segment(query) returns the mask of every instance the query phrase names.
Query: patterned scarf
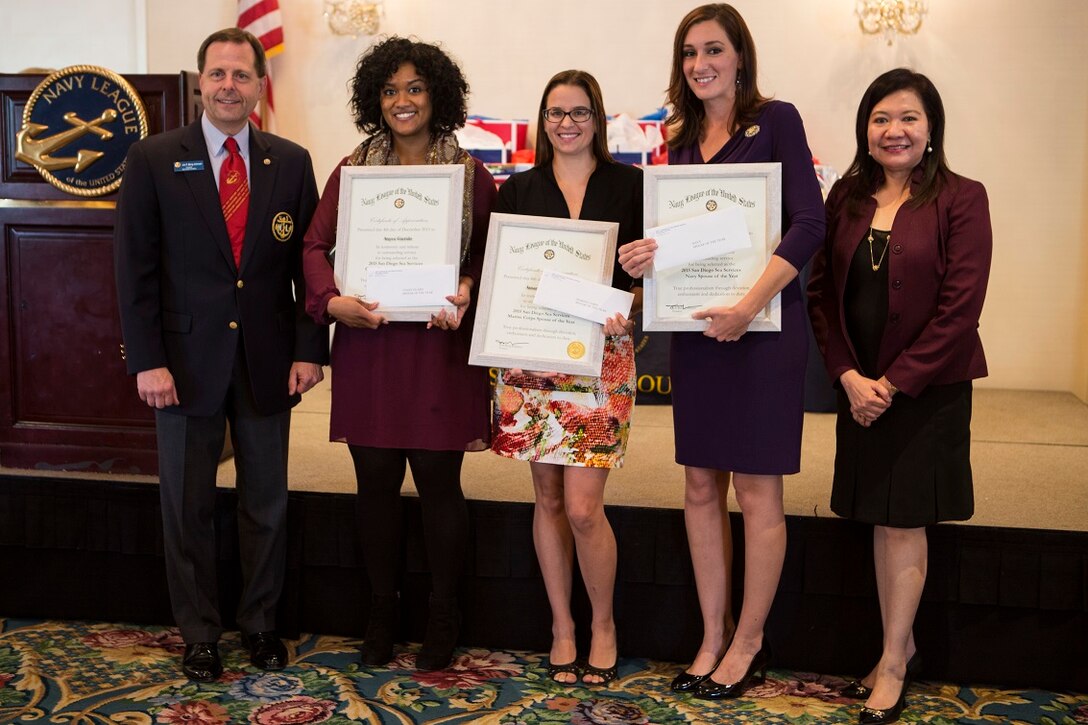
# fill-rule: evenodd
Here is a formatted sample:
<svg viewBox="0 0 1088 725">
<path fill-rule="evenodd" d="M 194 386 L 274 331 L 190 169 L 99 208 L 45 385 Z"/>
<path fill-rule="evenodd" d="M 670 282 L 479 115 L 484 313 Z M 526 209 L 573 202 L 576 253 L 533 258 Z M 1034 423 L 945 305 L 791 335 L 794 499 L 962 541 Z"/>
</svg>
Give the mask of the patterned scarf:
<svg viewBox="0 0 1088 725">
<path fill-rule="evenodd" d="M 473 196 L 475 163 L 473 157 L 460 148 L 454 134 L 436 136 L 433 140 L 427 155 L 427 164 L 462 164 L 465 168 L 461 229 L 462 233 L 460 257 L 460 266 L 463 270 L 469 260 L 472 226 Z M 381 131 L 362 142 L 349 157 L 347 162 L 349 166 L 378 166 L 401 165 L 393 146 L 391 135 L 388 131 Z"/>
</svg>

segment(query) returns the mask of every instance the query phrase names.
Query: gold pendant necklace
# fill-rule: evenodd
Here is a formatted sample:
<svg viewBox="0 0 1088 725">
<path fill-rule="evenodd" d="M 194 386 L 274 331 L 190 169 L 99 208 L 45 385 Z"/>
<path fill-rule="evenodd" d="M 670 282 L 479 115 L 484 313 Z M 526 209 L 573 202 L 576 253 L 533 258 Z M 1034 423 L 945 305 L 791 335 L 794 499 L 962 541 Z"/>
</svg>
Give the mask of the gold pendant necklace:
<svg viewBox="0 0 1088 725">
<path fill-rule="evenodd" d="M 874 240 L 873 235 L 874 230 L 872 226 L 870 226 L 867 240 L 869 245 L 871 267 L 874 272 L 879 271 L 888 249 L 890 245 L 891 234 L 889 231 L 886 243 L 879 260 L 874 260 L 874 255 L 873 244 Z"/>
</svg>

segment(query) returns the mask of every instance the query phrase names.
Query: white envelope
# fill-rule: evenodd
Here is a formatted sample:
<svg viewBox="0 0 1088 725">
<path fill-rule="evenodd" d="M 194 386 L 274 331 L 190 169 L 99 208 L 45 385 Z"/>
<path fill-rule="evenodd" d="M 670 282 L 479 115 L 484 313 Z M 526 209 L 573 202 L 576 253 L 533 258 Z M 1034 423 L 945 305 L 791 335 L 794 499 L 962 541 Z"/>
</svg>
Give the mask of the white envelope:
<svg viewBox="0 0 1088 725">
<path fill-rule="evenodd" d="M 628 319 L 635 295 L 607 285 L 596 283 L 577 276 L 548 270 L 542 273 L 534 300 L 534 304 L 602 324 L 609 318 L 619 313 Z"/>
<path fill-rule="evenodd" d="M 655 239 L 658 244 L 654 259 L 654 271 L 660 271 L 670 269 L 688 263 L 722 255 L 751 247 L 751 240 L 742 208 L 723 202 L 723 208 L 685 220 L 647 229 L 644 236 Z"/>
<path fill-rule="evenodd" d="M 455 265 L 376 266 L 372 265 L 367 267 L 366 282 L 366 299 L 379 302 L 380 307 L 392 308 L 409 307 L 444 306 L 451 312 L 454 308 L 445 297 L 457 294 L 457 270 Z"/>
</svg>

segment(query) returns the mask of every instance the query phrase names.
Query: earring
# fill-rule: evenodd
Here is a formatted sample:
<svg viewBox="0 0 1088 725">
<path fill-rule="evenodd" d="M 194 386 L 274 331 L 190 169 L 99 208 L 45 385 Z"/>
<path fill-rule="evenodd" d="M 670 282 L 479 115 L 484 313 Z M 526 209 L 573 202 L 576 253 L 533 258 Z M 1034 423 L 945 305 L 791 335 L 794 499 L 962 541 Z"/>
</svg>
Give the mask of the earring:
<svg viewBox="0 0 1088 725">
<path fill-rule="evenodd" d="M 735 84 L 738 90 L 742 85 L 742 77 L 741 70 L 738 68 L 736 77 Z"/>
<path fill-rule="evenodd" d="M 932 140 L 927 138 L 927 146 L 926 150 L 929 154 L 933 152 L 931 141 Z"/>
</svg>

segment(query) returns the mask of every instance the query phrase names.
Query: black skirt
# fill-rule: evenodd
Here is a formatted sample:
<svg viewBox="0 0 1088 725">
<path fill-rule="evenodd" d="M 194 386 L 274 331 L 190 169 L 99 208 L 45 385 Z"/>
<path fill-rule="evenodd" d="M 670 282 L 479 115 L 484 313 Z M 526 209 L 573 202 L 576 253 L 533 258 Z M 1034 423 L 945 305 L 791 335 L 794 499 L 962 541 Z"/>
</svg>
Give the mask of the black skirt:
<svg viewBox="0 0 1088 725">
<path fill-rule="evenodd" d="M 867 429 L 853 421 L 847 396 L 840 388 L 838 396 L 837 442 L 831 508 L 838 515 L 865 523 L 901 528 L 916 528 L 943 521 L 970 519 L 973 513 L 973 486 L 970 462 L 970 431 L 972 384 L 968 381 L 953 384 L 929 386 L 916 399 L 899 392 L 888 409 Z"/>
</svg>

